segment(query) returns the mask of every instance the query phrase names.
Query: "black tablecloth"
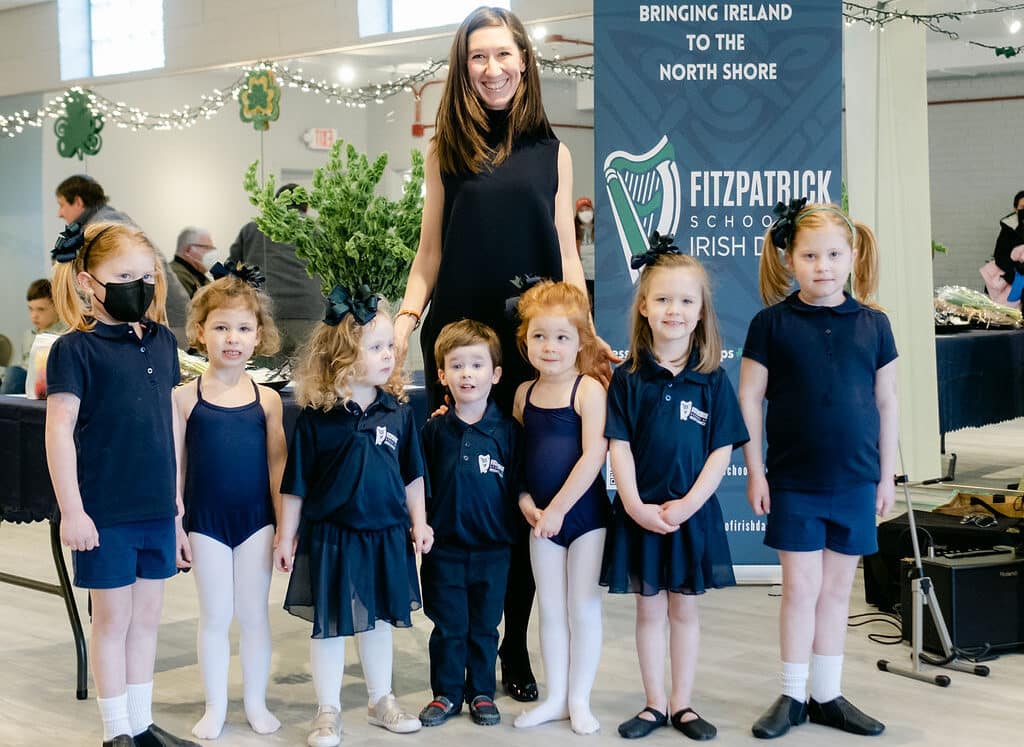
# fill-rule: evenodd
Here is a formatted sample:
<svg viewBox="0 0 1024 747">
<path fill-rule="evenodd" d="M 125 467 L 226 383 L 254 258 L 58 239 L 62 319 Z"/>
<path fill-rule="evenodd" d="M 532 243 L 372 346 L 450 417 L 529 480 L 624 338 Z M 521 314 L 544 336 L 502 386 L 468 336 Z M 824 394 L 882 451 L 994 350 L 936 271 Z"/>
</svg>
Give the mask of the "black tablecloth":
<svg viewBox="0 0 1024 747">
<path fill-rule="evenodd" d="M 48 472 L 45 453 L 45 401 L 0 395 L 0 520 L 12 522 L 31 522 L 49 519 L 56 509 L 56 502 Z M 291 390 L 283 390 L 281 394 L 284 407 L 284 423 L 286 436 L 290 439 L 299 410 Z M 416 415 L 416 422 L 424 423 L 427 415 L 425 390 L 420 385 L 408 388 L 409 401 Z"/>
<path fill-rule="evenodd" d="M 940 433 L 945 433 L 967 427 L 976 427 L 1024 416 L 1024 330 L 978 331 L 936 336 L 936 363 L 938 388 Z"/>
</svg>

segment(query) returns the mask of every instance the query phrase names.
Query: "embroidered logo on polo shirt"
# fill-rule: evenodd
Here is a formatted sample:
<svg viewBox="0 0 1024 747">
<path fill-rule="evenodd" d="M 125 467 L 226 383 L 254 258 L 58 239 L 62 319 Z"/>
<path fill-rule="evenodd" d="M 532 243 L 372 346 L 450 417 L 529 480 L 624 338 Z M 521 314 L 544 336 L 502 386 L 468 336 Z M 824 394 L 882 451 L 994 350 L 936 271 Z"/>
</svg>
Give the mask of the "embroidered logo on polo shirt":
<svg viewBox="0 0 1024 747">
<path fill-rule="evenodd" d="M 376 432 L 375 445 L 379 446 L 383 444 L 389 447 L 393 450 L 397 450 L 398 440 L 396 435 L 389 432 L 385 426 L 376 426 Z"/>
<path fill-rule="evenodd" d="M 505 467 L 488 454 L 482 454 L 478 456 L 478 465 L 481 474 L 491 473 L 496 474 L 499 478 L 504 476 Z"/>
<path fill-rule="evenodd" d="M 680 420 L 690 420 L 701 426 L 706 426 L 707 423 L 708 413 L 701 410 L 693 405 L 692 401 L 680 401 Z"/>
</svg>

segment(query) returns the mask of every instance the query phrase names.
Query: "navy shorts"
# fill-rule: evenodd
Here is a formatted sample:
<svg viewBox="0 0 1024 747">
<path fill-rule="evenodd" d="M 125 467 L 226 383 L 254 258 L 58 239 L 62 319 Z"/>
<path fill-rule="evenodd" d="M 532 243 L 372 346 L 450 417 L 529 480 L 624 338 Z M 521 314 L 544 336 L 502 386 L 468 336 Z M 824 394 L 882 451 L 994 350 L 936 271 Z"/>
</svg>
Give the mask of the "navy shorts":
<svg viewBox="0 0 1024 747">
<path fill-rule="evenodd" d="M 770 493 L 770 506 L 764 543 L 778 550 L 800 552 L 827 549 L 846 555 L 868 555 L 878 551 L 875 512 L 877 485 L 873 482 L 839 490 L 806 492 L 771 488 Z"/>
<path fill-rule="evenodd" d="M 176 543 L 174 518 L 168 518 L 125 523 L 98 529 L 100 546 L 88 551 L 72 551 L 74 585 L 81 588 L 94 589 L 111 589 L 134 584 L 137 578 L 150 579 L 165 579 L 176 575 Z"/>
</svg>

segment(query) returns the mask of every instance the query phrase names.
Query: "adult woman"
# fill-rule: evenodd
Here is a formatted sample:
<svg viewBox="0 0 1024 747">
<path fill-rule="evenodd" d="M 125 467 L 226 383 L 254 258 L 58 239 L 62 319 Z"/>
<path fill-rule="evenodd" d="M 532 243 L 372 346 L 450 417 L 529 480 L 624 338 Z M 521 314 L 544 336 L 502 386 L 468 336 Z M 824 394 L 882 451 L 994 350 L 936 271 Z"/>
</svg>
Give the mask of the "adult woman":
<svg viewBox="0 0 1024 747">
<path fill-rule="evenodd" d="M 568 281 L 585 290 L 583 270 L 575 244 L 572 195 L 572 165 L 569 150 L 556 139 L 543 109 L 538 70 L 526 32 L 516 16 L 503 9 L 481 7 L 471 13 L 457 31 L 450 52 L 449 73 L 438 111 L 436 134 L 426 152 L 426 189 L 420 243 L 395 325 L 397 351 L 400 358 L 428 300 L 431 304 L 420 334 L 431 410 L 444 400 L 432 349 L 438 332 L 446 323 L 469 317 L 493 327 L 502 343 L 502 379 L 494 389 L 494 400 L 508 414 L 517 385 L 533 374 L 515 346 L 515 321 L 505 316 L 505 300 L 517 292 L 510 282 L 517 276 L 530 275 Z M 505 605 L 505 636 L 500 649 L 503 685 L 510 694 L 520 700 L 536 700 L 537 692 L 526 649 L 526 632 L 533 592 L 524 524 L 523 541 L 514 548 Z"/>
</svg>

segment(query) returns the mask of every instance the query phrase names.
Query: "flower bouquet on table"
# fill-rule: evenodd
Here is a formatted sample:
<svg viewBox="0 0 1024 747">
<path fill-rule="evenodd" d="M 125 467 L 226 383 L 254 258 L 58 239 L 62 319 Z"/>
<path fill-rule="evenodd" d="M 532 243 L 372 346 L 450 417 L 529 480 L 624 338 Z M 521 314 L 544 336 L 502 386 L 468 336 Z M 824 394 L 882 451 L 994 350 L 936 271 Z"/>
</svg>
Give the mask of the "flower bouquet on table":
<svg viewBox="0 0 1024 747">
<path fill-rule="evenodd" d="M 936 327 L 954 325 L 961 327 L 966 324 L 975 327 L 1001 329 L 1022 327 L 1022 315 L 1020 311 L 997 303 L 983 293 L 960 286 L 943 286 L 936 289 L 933 302 L 935 313 Z"/>
<path fill-rule="evenodd" d="M 295 244 L 297 256 L 304 261 L 309 276 L 320 278 L 325 299 L 338 287 L 354 294 L 361 286 L 368 286 L 391 302 L 402 297 L 419 238 L 422 209 L 423 157 L 419 151 L 412 151 L 412 169 L 399 200 L 395 201 L 377 193 L 389 157 L 382 153 L 372 164 L 351 145 L 339 140 L 332 148 L 326 164 L 314 171 L 312 188 L 287 190 L 275 198 L 275 183 L 272 176 L 261 186 L 257 178 L 258 160 L 247 169 L 244 182 L 250 201 L 260 212 L 255 221 L 260 230 L 274 241 Z M 295 203 L 308 203 L 311 209 L 308 217 L 288 207 Z"/>
</svg>

